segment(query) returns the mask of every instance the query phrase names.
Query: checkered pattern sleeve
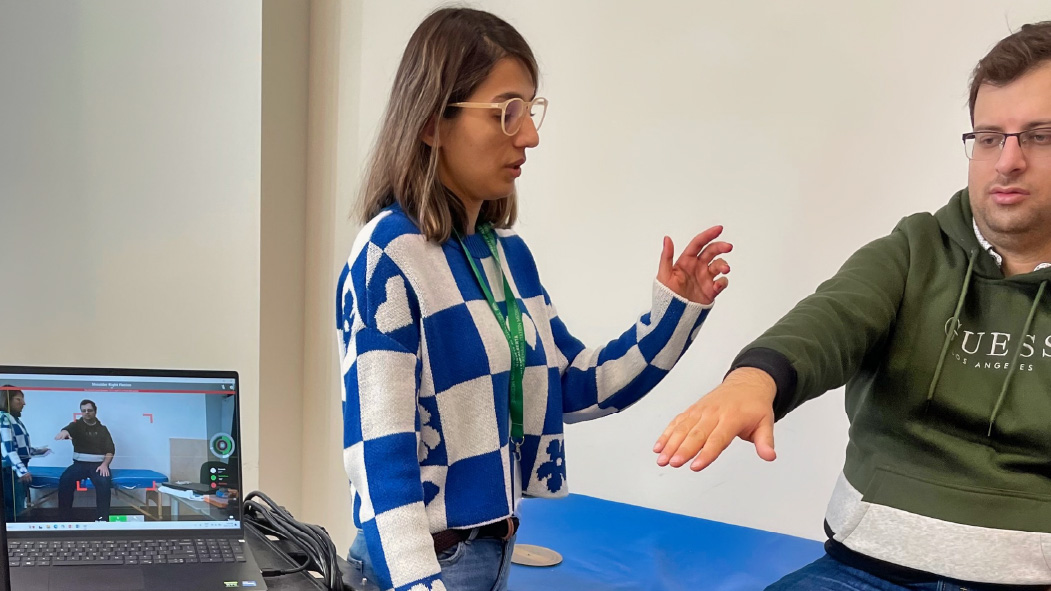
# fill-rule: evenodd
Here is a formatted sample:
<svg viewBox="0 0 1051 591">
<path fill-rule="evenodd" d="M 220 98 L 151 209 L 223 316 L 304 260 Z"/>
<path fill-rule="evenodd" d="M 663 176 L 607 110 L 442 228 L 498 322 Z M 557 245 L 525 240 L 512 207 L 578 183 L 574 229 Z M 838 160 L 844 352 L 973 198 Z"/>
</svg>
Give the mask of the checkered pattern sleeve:
<svg viewBox="0 0 1051 591">
<path fill-rule="evenodd" d="M 654 280 L 651 311 L 640 317 L 635 324 L 618 338 L 599 348 L 587 348 L 570 333 L 550 302 L 550 298 L 545 290 L 545 300 L 548 305 L 552 334 L 560 354 L 564 420 L 569 423 L 592 419 L 618 412 L 635 403 L 653 388 L 671 369 L 696 337 L 711 307 L 686 300 L 659 282 Z"/>
<path fill-rule="evenodd" d="M 22 449 L 20 445 L 19 438 L 16 430 L 20 431 L 12 416 L 8 412 L 0 413 L 0 445 L 2 445 L 2 462 L 3 466 L 13 468 L 17 476 L 21 477 L 28 473 L 28 469 L 23 462 L 21 456 L 29 457 L 29 452 L 28 448 Z"/>
<path fill-rule="evenodd" d="M 403 591 L 444 591 L 430 532 L 417 450 L 421 427 L 418 403 L 421 369 L 420 349 L 421 317 L 418 299 L 406 276 L 396 263 L 364 234 L 367 242 L 356 245 L 341 277 L 336 309 L 340 338 L 344 426 L 344 463 L 354 491 L 354 520 L 365 534 L 369 556 L 382 588 Z"/>
</svg>

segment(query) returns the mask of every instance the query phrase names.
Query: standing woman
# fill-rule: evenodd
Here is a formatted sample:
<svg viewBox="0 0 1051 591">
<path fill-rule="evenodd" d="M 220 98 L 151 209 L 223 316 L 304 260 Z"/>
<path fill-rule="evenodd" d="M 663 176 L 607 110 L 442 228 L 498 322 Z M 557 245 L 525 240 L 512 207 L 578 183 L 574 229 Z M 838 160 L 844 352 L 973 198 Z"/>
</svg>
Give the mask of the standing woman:
<svg viewBox="0 0 1051 591">
<path fill-rule="evenodd" d="M 732 249 L 727 242 L 712 242 L 722 230 L 717 226 L 697 235 L 674 264 L 672 240 L 665 238 L 650 310 L 615 340 L 599 348 L 587 348 L 569 333 L 542 285 L 529 248 L 512 229 L 518 211 L 514 180 L 521 175 L 527 149 L 535 147 L 548 101 L 536 96 L 538 71 L 531 49 L 513 27 L 490 13 L 452 7 L 431 13 L 412 35 L 398 69 L 376 147 L 372 153 L 360 205 L 362 228 L 339 279 L 337 313 L 344 400 L 344 461 L 352 486 L 354 522 L 359 531 L 348 558 L 384 589 L 420 591 L 505 590 L 517 524 L 515 513 L 520 496 L 558 497 L 567 495 L 563 424 L 604 416 L 631 406 L 657 384 L 692 342 L 716 295 L 726 287 L 729 265 L 718 256 Z"/>
<path fill-rule="evenodd" d="M 28 468 L 29 461 L 33 457 L 45 455 L 50 452 L 47 447 L 35 448 L 30 445 L 30 433 L 20 418 L 26 405 L 24 392 L 10 385 L 0 386 L 0 451 L 0 480 L 2 480 L 5 516 L 8 523 L 15 522 L 25 507 L 33 477 Z"/>
</svg>

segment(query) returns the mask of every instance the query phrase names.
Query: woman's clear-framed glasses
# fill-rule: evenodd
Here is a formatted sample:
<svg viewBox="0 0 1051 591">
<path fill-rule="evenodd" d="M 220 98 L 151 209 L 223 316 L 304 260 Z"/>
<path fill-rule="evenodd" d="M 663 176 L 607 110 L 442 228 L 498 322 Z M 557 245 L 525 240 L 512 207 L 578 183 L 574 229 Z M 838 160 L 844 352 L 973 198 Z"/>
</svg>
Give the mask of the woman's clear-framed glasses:
<svg viewBox="0 0 1051 591">
<path fill-rule="evenodd" d="M 509 136 L 514 136 L 521 128 L 527 114 L 532 119 L 534 127 L 538 130 L 541 126 L 545 117 L 548 104 L 548 99 L 541 97 L 535 97 L 531 102 L 517 97 L 498 103 L 466 102 L 450 103 L 451 107 L 499 109 L 501 113 L 501 126 L 503 133 Z"/>
</svg>

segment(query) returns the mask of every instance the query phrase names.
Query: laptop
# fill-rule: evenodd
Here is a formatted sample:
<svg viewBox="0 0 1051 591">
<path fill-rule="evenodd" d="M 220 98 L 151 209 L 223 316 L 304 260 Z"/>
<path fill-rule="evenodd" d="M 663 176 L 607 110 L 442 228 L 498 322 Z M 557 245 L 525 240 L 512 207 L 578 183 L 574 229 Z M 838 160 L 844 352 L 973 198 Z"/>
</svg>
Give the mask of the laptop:
<svg viewBox="0 0 1051 591">
<path fill-rule="evenodd" d="M 246 544 L 241 503 L 243 499 L 238 374 L 232 371 L 196 371 L 0 366 L 0 425 L 9 440 L 14 430 L 28 432 L 29 446 L 15 453 L 5 452 L 23 441 L 1 447 L 0 475 L 12 588 L 21 591 L 70 590 L 164 591 L 267 588 L 259 568 Z M 33 481 L 26 487 L 17 474 L 24 465 Z"/>
</svg>

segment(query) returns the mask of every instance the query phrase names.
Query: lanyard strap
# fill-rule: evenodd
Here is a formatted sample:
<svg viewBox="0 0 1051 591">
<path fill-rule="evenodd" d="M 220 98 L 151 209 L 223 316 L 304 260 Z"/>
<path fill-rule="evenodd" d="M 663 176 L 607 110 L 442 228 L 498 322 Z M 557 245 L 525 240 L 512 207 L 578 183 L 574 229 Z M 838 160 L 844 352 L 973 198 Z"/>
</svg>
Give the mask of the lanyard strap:
<svg viewBox="0 0 1051 591">
<path fill-rule="evenodd" d="M 478 227 L 479 233 L 489 248 L 501 276 L 507 310 L 506 318 L 500 310 L 481 271 L 476 264 L 461 235 L 457 231 L 456 236 L 466 255 L 471 268 L 509 345 L 511 357 L 509 404 L 511 423 L 511 439 L 517 446 L 521 443 L 524 434 L 523 425 L 523 385 L 526 351 L 522 316 L 517 300 L 503 271 L 498 253 L 496 237 L 489 224 Z"/>
</svg>

